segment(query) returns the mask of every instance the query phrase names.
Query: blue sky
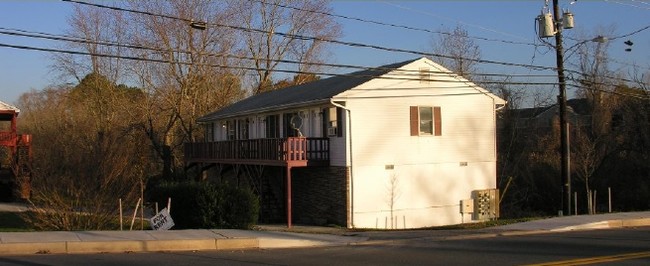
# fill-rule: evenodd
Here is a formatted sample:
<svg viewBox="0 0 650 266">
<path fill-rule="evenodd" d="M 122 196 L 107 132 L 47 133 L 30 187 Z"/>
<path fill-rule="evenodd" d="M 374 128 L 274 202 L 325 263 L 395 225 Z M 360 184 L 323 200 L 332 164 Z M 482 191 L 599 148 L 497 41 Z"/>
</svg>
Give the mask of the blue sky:
<svg viewBox="0 0 650 266">
<path fill-rule="evenodd" d="M 536 50 L 532 45 L 510 44 L 505 42 L 539 43 L 535 33 L 534 20 L 544 6 L 545 0 L 531 1 L 400 1 L 394 2 L 374 1 L 333 1 L 332 6 L 336 14 L 436 31 L 445 28 L 453 28 L 460 24 L 471 35 L 502 41 L 488 41 L 474 40 L 481 50 L 483 59 L 504 62 L 554 66 L 555 53 L 544 48 Z M 610 37 L 626 34 L 650 25 L 650 0 L 578 1 L 574 4 L 561 0 L 561 7 L 569 8 L 575 17 L 576 27 L 566 34 L 592 35 L 598 27 L 615 26 L 615 32 L 607 33 Z M 47 53 L 19 50 L 0 47 L 0 100 L 14 104 L 19 95 L 31 89 L 39 90 L 50 84 L 55 84 L 59 82 L 50 70 L 53 63 Z M 67 18 L 72 12 L 74 4 L 60 1 L 22 1 L 0 0 L 0 27 L 59 34 L 63 34 L 67 28 Z M 431 52 L 430 42 L 433 36 L 429 33 L 336 18 L 342 25 L 343 41 L 377 45 L 385 47 Z M 622 64 L 614 68 L 623 68 L 629 64 L 641 65 L 646 72 L 650 72 L 650 29 L 628 37 L 610 42 L 610 56 Z M 417 55 L 335 45 L 331 49 L 332 54 L 331 63 L 376 66 L 416 58 Z M 9 36 L 0 34 L 0 43 L 48 47 L 54 47 L 53 43 Z M 496 65 L 480 65 L 481 71 L 488 73 L 528 73 L 529 69 L 513 68 Z M 635 42 L 632 51 L 626 52 L 623 42 L 629 39 Z M 567 40 L 568 47 L 573 41 Z"/>
</svg>

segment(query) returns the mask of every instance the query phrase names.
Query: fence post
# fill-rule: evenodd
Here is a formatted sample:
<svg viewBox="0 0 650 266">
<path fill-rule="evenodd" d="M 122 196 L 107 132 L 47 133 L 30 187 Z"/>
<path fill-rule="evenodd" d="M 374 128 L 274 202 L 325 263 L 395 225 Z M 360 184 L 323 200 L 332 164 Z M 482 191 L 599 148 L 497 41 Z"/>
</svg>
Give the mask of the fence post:
<svg viewBox="0 0 650 266">
<path fill-rule="evenodd" d="M 122 200 L 120 197 L 118 201 L 119 203 L 119 215 L 120 231 L 124 230 L 123 229 L 123 213 L 122 204 Z"/>
<path fill-rule="evenodd" d="M 577 217 L 578 213 L 577 208 L 578 204 L 577 202 L 578 198 L 577 196 L 577 192 L 574 192 L 574 215 L 576 215 Z"/>
</svg>

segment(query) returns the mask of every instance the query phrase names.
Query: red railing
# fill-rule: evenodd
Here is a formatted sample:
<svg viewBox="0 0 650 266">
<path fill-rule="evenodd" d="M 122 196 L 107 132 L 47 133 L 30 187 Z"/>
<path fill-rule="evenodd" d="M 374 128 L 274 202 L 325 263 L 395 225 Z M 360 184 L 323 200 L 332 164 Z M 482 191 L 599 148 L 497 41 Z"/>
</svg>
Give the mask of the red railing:
<svg viewBox="0 0 650 266">
<path fill-rule="evenodd" d="M 184 148 L 185 162 L 192 162 L 240 161 L 241 162 L 252 161 L 250 162 L 259 161 L 282 163 L 302 161 L 302 162 L 313 161 L 329 161 L 329 139 L 325 138 L 316 138 L 290 137 L 279 139 L 259 139 L 207 142 L 186 143 Z"/>
<path fill-rule="evenodd" d="M 16 144 L 17 139 L 17 135 L 15 132 L 7 131 L 3 131 L 5 132 L 0 132 L 0 145 L 3 146 L 15 146 Z"/>
</svg>

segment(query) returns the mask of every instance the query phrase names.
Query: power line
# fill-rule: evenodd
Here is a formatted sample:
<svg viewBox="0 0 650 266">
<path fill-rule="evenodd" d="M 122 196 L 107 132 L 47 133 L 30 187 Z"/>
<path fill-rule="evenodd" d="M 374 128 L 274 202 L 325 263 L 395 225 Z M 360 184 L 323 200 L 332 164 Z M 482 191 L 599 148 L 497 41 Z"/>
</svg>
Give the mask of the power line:
<svg viewBox="0 0 650 266">
<path fill-rule="evenodd" d="M 378 21 L 343 15 L 315 10 L 311 10 L 303 8 L 287 5 L 276 3 L 271 3 L 259 0 L 248 0 L 250 1 L 259 3 L 265 5 L 270 5 L 277 6 L 283 8 L 306 12 L 324 15 L 339 18 L 350 20 L 377 25 L 410 30 L 434 34 L 439 34 L 451 36 L 455 36 L 455 34 L 449 32 L 429 30 L 430 29 L 419 28 L 406 25 L 401 25 L 397 24 Z M 532 43 L 511 41 L 496 39 L 492 39 L 483 37 L 475 36 L 465 36 L 469 38 L 486 41 L 495 42 L 499 42 L 511 44 L 534 46 L 539 46 L 538 44 Z"/>
<path fill-rule="evenodd" d="M 241 66 L 228 66 L 216 64 L 194 63 L 190 62 L 166 60 L 162 59 L 146 58 L 131 56 L 106 54 L 102 53 L 87 52 L 68 50 L 18 45 L 0 43 L 0 47 L 3 47 L 16 49 L 68 54 L 75 55 L 94 56 L 98 57 L 122 59 L 149 62 L 170 64 L 169 63 L 184 65 L 205 66 L 226 69 L 253 70 L 257 70 L 257 68 Z M 322 72 L 310 72 L 282 69 L 276 70 L 276 72 L 295 74 L 311 74 L 325 76 L 353 77 L 360 78 L 369 77 L 381 79 L 394 80 L 419 81 L 423 81 L 447 83 L 473 84 L 473 82 L 466 80 L 430 79 L 422 78 L 418 76 L 417 78 L 403 77 L 378 76 L 370 74 L 363 75 L 358 73 L 344 74 L 338 74 Z M 540 86 L 549 85 L 554 86 L 558 84 L 555 82 L 511 82 L 489 81 L 485 81 L 481 84 L 496 84 L 519 85 L 535 85 Z"/>
<path fill-rule="evenodd" d="M 623 5 L 634 7 L 636 8 L 650 10 L 650 7 L 644 7 L 632 4 L 620 2 L 620 1 L 605 0 L 605 2 L 609 2 L 618 4 Z M 645 4 L 647 4 L 646 2 Z"/>
<path fill-rule="evenodd" d="M 112 58 L 168 64 L 171 63 L 183 65 L 202 65 L 226 69 L 254 70 L 256 68 L 239 66 L 227 66 L 215 64 L 198 64 L 186 62 L 128 56 L 97 53 L 86 52 L 58 49 L 34 47 L 30 46 L 6 44 L 0 42 L 0 47 L 3 47 L 16 49 L 68 54 Z M 326 76 L 351 77 L 355 78 L 371 77 L 380 79 L 395 80 L 418 81 L 426 81 L 448 83 L 457 83 L 466 84 L 463 86 L 445 86 L 442 88 L 466 88 L 474 82 L 462 80 L 442 80 L 415 78 L 396 77 L 367 75 L 352 74 L 336 74 L 320 72 L 308 72 L 280 69 L 277 72 L 297 74 L 312 74 Z M 487 84 L 525 85 L 531 85 L 542 86 L 546 85 L 557 86 L 557 82 L 539 82 L 535 83 L 531 82 L 481 82 Z M 581 85 L 571 84 L 566 84 L 569 86 L 587 89 L 595 89 L 603 92 L 617 94 L 623 96 L 632 97 L 644 100 L 650 100 L 650 97 L 642 97 L 638 95 L 605 90 L 596 88 L 586 87 Z M 614 84 L 601 83 L 595 82 L 591 84 L 599 85 L 614 86 Z M 569 78 L 570 81 L 581 82 L 578 80 Z"/>
<path fill-rule="evenodd" d="M 457 23 L 477 28 L 483 30 L 492 32 L 503 35 L 514 37 L 519 39 L 526 40 L 526 38 L 508 33 L 499 31 L 492 29 L 487 28 L 482 26 L 468 23 L 456 20 L 455 21 Z M 432 14 L 432 13 L 420 10 L 418 10 L 407 7 L 393 3 L 384 1 L 381 1 L 384 3 L 388 5 L 390 5 L 403 9 L 433 17 L 447 19 L 445 20 L 450 20 L 454 21 L 453 19 L 448 18 L 441 16 Z M 535 44 L 532 45 L 536 46 Z"/>
<path fill-rule="evenodd" d="M 148 50 L 157 52 L 168 53 L 170 52 L 190 54 L 193 52 L 186 50 L 175 50 L 149 47 L 126 43 L 118 43 L 106 41 L 95 41 L 83 38 L 39 32 L 30 31 L 19 29 L 12 29 L 0 27 L 0 34 L 32 38 L 36 38 L 85 44 L 91 44 L 115 47 L 119 47 L 142 50 Z M 341 68 L 357 69 L 366 70 L 385 70 L 380 67 L 368 67 L 356 65 L 306 62 L 302 62 L 293 60 L 279 59 L 272 59 L 271 61 L 290 64 L 300 64 Z M 508 74 L 486 73 L 471 73 L 475 76 L 492 77 L 534 77 L 538 78 L 547 77 L 554 77 L 554 75 L 532 74 Z M 225 57 L 248 60 L 256 60 L 252 57 L 221 53 L 216 54 L 212 53 L 202 54 L 210 57 Z M 450 72 L 438 71 L 430 71 L 424 71 L 428 74 L 438 74 L 448 76 Z M 401 72 L 411 72 L 415 75 L 419 75 L 422 71 L 414 70 L 398 70 Z"/>
<path fill-rule="evenodd" d="M 480 63 L 529 68 L 537 70 L 556 70 L 556 67 L 515 63 L 503 62 L 492 60 L 464 58 L 432 53 L 428 53 L 406 49 L 385 47 L 376 45 L 359 43 L 326 39 L 318 37 L 308 36 L 256 29 L 247 28 L 243 27 L 217 23 L 206 23 L 206 25 L 218 27 L 224 27 L 237 30 L 275 35 L 297 40 L 306 40 L 327 42 L 354 47 L 369 48 L 379 50 L 412 54 L 420 56 L 438 57 L 452 59 L 460 59 Z M 98 4 L 85 2 L 74 0 L 62 0 L 62 1 L 108 9 L 152 16 L 183 21 L 190 23 L 194 23 L 194 20 L 171 16 L 169 15 L 156 14 L 151 12 L 135 10 Z"/>
<path fill-rule="evenodd" d="M 92 44 L 121 47 L 135 49 L 148 50 L 166 53 L 170 52 L 191 54 L 190 51 L 163 49 L 159 48 L 153 48 L 139 45 L 127 44 L 103 41 L 94 41 L 82 38 L 38 32 L 34 32 L 17 29 L 8 29 L 0 26 L 0 34 L 37 38 L 41 38 L 62 41 L 67 41 L 86 44 Z M 302 62 L 290 60 L 272 60 L 283 63 L 316 65 L 321 66 L 367 70 L 388 70 L 392 71 L 396 70 L 406 76 L 419 76 L 422 72 L 417 70 L 388 69 L 380 67 L 369 67 L 354 65 L 331 64 L 325 63 Z M 538 78 L 547 77 L 554 77 L 554 75 L 524 74 L 506 74 L 484 73 L 475 73 L 474 76 L 495 77 L 534 77 Z M 492 83 L 497 84 L 520 85 L 550 85 L 550 83 L 542 82 L 519 82 L 489 81 L 483 81 L 484 85 Z M 228 57 L 249 60 L 254 60 L 254 58 L 250 57 L 220 53 L 218 54 L 205 54 L 205 56 L 222 57 Z M 442 71 L 432 71 L 430 70 L 423 73 L 445 76 L 452 75 L 457 76 L 456 74 Z M 330 73 L 320 73 L 304 72 L 300 71 L 295 73 L 284 70 L 279 72 L 298 74 L 316 74 L 330 76 L 335 75 Z M 631 80 L 617 77 L 602 76 L 610 79 L 632 83 L 636 82 Z M 129 59 L 136 60 L 141 59 L 147 61 L 151 58 L 131 57 L 125 57 L 124 59 Z M 571 74 L 584 75 L 584 73 L 574 70 L 565 70 Z M 120 58 L 120 56 L 112 55 L 106 55 L 105 57 L 109 57 Z M 257 70 L 257 68 L 249 68 L 243 70 Z M 169 63 L 167 60 L 156 61 Z M 228 66 L 219 66 L 223 68 L 228 68 Z M 188 62 L 184 64 L 192 64 L 194 63 Z M 37 48 L 41 50 L 47 48 Z M 58 50 L 60 53 L 64 50 Z M 73 53 L 78 51 L 69 51 Z"/>
<path fill-rule="evenodd" d="M 650 96 L 646 94 L 646 96 L 644 96 L 637 94 L 629 93 L 625 93 L 617 91 L 613 91 L 601 89 L 599 89 L 596 87 L 587 87 L 582 85 L 570 84 L 566 84 L 569 86 L 580 89 L 584 89 L 595 90 L 606 93 L 622 96 L 640 99 L 641 100 L 650 100 Z M 614 84 L 596 83 L 591 83 L 596 85 L 598 84 L 611 86 Z"/>
</svg>

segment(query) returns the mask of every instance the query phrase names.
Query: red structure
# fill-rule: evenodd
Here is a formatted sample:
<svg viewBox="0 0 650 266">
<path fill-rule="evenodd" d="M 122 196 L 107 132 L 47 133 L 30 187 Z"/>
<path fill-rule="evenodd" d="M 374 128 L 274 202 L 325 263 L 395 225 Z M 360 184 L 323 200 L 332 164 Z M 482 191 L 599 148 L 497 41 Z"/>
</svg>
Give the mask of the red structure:
<svg viewBox="0 0 650 266">
<path fill-rule="evenodd" d="M 6 103 L 0 102 L 0 196 L 0 200 L 5 201 L 28 200 L 31 193 L 31 164 L 32 160 L 31 135 L 17 134 L 17 117 L 20 111 L 19 109 Z"/>
<path fill-rule="evenodd" d="M 206 142 L 185 143 L 184 152 L 185 160 L 189 167 L 200 165 L 202 170 L 218 165 L 233 165 L 238 166 L 245 165 L 278 166 L 285 168 L 286 182 L 286 204 L 287 226 L 292 227 L 292 190 L 291 171 L 292 167 L 325 166 L 329 165 L 329 138 L 324 138 L 287 137 L 283 138 L 256 139 Z M 255 179 L 260 180 L 262 176 L 250 176 Z"/>
</svg>

